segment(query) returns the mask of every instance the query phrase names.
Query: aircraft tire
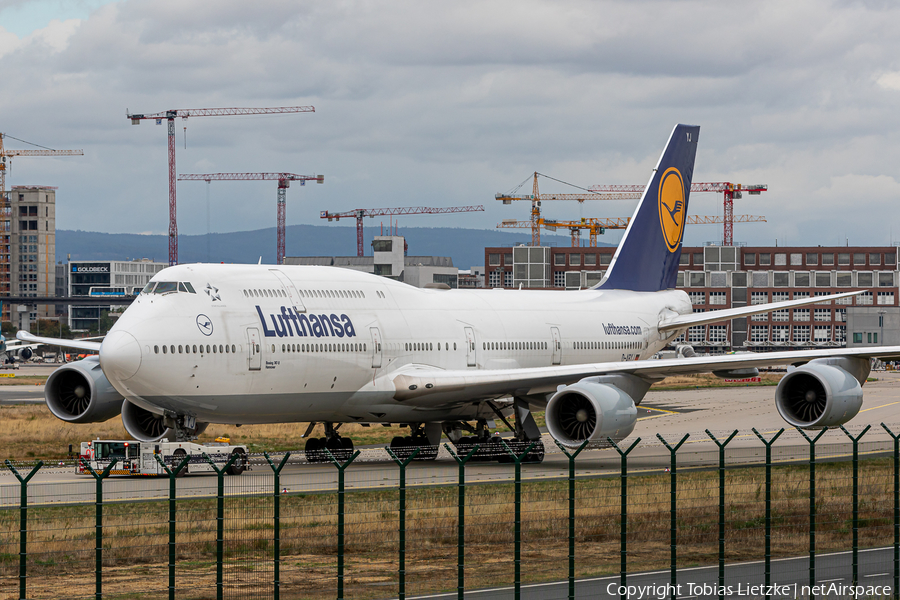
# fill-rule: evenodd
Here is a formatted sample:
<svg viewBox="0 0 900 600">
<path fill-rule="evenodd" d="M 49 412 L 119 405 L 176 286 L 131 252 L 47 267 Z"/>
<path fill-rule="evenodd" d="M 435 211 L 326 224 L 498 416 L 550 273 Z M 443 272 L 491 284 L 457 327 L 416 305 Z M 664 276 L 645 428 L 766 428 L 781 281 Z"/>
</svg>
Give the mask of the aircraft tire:
<svg viewBox="0 0 900 600">
<path fill-rule="evenodd" d="M 237 457 L 227 471 L 229 475 L 239 475 L 243 473 L 247 466 L 246 455 L 242 449 L 236 448 L 231 454 Z"/>
<path fill-rule="evenodd" d="M 307 440 L 304 451 L 307 462 L 311 463 L 322 462 L 325 458 L 321 448 L 323 448 L 322 439 L 318 438 L 311 438 Z"/>
</svg>

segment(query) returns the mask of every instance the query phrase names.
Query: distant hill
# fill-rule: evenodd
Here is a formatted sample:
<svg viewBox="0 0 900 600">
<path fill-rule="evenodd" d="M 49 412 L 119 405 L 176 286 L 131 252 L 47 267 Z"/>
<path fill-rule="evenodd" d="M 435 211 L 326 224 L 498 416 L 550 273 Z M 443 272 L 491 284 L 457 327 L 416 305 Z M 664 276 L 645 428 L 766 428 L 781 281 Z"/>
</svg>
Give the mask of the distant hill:
<svg viewBox="0 0 900 600">
<path fill-rule="evenodd" d="M 454 266 L 464 269 L 484 264 L 484 248 L 488 246 L 511 246 L 522 243 L 530 243 L 530 231 L 514 232 L 457 228 L 427 228 L 403 227 L 399 233 L 406 237 L 410 255 L 431 256 L 451 256 Z M 56 230 L 56 261 L 66 261 L 69 254 L 72 260 L 121 260 L 137 258 L 149 258 L 165 263 L 168 258 L 168 237 L 163 235 L 115 234 L 82 231 Z M 256 263 L 262 258 L 263 263 L 274 264 L 276 256 L 276 235 L 274 227 L 251 231 L 179 236 L 179 263 L 196 262 Z M 286 228 L 286 256 L 356 256 L 356 227 L 296 225 Z M 567 247 L 571 244 L 568 236 L 542 234 L 542 243 L 553 246 Z M 366 255 L 371 255 L 371 240 L 381 232 L 378 227 L 365 228 Z"/>
</svg>

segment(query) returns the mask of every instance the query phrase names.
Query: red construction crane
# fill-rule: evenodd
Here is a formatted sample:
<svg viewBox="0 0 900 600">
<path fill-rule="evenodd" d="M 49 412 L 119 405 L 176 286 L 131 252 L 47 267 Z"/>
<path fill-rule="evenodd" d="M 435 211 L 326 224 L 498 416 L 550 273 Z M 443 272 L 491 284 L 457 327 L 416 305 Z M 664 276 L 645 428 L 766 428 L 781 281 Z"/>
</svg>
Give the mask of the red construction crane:
<svg viewBox="0 0 900 600">
<path fill-rule="evenodd" d="M 742 192 L 747 192 L 751 195 L 760 195 L 762 191 L 767 191 L 767 184 L 748 185 L 725 182 L 716 182 L 712 183 L 692 183 L 690 192 L 711 192 L 724 193 L 724 222 L 723 245 L 728 246 L 733 245 L 733 227 L 734 223 L 733 206 L 733 200 L 742 198 Z M 644 192 L 645 185 L 595 185 L 588 188 L 594 192 Z"/>
<path fill-rule="evenodd" d="M 177 256 L 178 252 L 177 243 L 176 193 L 175 154 L 175 128 L 174 121 L 177 116 L 185 120 L 189 117 L 204 116 L 225 116 L 315 112 L 314 106 L 296 106 L 294 107 L 258 108 L 216 108 L 194 109 L 176 109 L 150 114 L 133 114 L 126 112 L 127 118 L 131 120 L 133 125 L 138 125 L 143 120 L 154 119 L 159 126 L 165 118 L 167 122 L 168 136 L 169 201 L 169 265 L 177 264 Z"/>
<path fill-rule="evenodd" d="M 340 213 L 332 213 L 328 211 L 320 211 L 320 218 L 338 221 L 342 218 L 355 218 L 357 226 L 357 247 L 358 257 L 364 256 L 363 235 L 363 217 L 368 216 L 372 219 L 376 216 L 420 214 L 439 214 L 469 212 L 484 211 L 483 205 L 464 206 L 440 208 L 426 207 L 375 208 L 367 209 L 357 209 Z"/>
<path fill-rule="evenodd" d="M 623 191 L 617 191 L 613 193 L 590 193 L 566 194 L 540 193 L 538 185 L 538 176 L 541 176 L 560 181 L 534 171 L 533 178 L 533 195 L 517 195 L 513 193 L 496 194 L 495 199 L 501 201 L 505 204 L 511 204 L 512 201 L 523 200 L 531 201 L 532 205 L 531 216 L 532 246 L 540 246 L 541 202 L 545 200 L 574 200 L 582 203 L 586 200 L 611 200 L 640 199 L 640 194 Z M 518 186 L 513 192 L 517 191 L 528 179 Z"/>
<path fill-rule="evenodd" d="M 222 181 L 278 180 L 277 205 L 277 245 L 276 256 L 277 264 L 283 264 L 285 253 L 286 204 L 286 190 L 290 185 L 290 181 L 300 181 L 300 185 L 305 185 L 305 181 L 315 181 L 319 184 L 324 184 L 324 175 L 314 175 L 308 176 L 289 173 L 217 173 L 213 174 L 181 174 L 177 180 L 199 180 L 209 182 L 213 180 Z"/>
</svg>

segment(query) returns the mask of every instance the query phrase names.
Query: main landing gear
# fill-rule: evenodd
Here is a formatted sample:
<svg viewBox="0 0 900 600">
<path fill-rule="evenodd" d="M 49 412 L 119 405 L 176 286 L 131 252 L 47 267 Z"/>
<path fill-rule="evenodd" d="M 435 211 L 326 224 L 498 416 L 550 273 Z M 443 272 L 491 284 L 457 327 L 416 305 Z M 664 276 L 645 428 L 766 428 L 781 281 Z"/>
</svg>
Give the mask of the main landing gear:
<svg viewBox="0 0 900 600">
<path fill-rule="evenodd" d="M 410 456 L 417 447 L 419 451 L 413 459 L 418 461 L 433 460 L 437 457 L 440 442 L 441 426 L 437 423 L 417 423 L 409 425 L 412 430 L 410 436 L 395 436 L 390 443 L 390 449 L 399 459 L 404 460 Z"/>
<path fill-rule="evenodd" d="M 312 438 L 308 439 L 305 447 L 305 454 L 307 462 L 330 462 L 330 458 L 324 450 L 328 449 L 334 458 L 340 462 L 345 462 L 353 455 L 354 447 L 352 439 L 341 437 L 338 433 L 341 424 L 339 422 L 336 427 L 333 423 L 325 422 L 325 437 L 321 438 Z M 311 422 L 306 435 L 310 433 L 316 424 Z"/>
<path fill-rule="evenodd" d="M 515 425 L 510 424 L 499 409 L 492 407 L 497 415 L 515 434 L 514 439 L 502 439 L 498 434 L 490 435 L 486 419 L 478 419 L 474 428 L 466 422 L 445 423 L 443 427 L 445 433 L 454 444 L 458 456 L 465 457 L 477 444 L 478 448 L 471 460 L 483 462 L 496 461 L 502 463 L 510 463 L 515 461 L 501 441 L 514 453 L 518 456 L 525 452 L 530 445 L 535 444 L 522 463 L 541 463 L 544 457 L 545 449 L 540 432 L 531 413 L 527 400 L 516 398 L 514 403 L 516 417 Z M 464 431 L 473 435 L 463 435 Z"/>
</svg>

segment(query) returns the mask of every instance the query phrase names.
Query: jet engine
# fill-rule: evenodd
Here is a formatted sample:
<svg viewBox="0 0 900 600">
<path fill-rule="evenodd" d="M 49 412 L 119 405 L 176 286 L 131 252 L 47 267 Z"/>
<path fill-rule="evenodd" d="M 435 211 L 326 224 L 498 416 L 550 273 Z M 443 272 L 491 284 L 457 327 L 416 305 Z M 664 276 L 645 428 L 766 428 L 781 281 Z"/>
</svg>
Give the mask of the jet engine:
<svg viewBox="0 0 900 600">
<path fill-rule="evenodd" d="M 47 406 L 56 417 L 67 422 L 80 423 L 90 423 L 106 421 L 120 412 L 123 400 L 122 396 L 115 390 L 101 370 L 98 357 L 91 356 L 77 362 L 71 363 L 58 368 L 48 377 L 45 387 L 45 397 Z"/>
<path fill-rule="evenodd" d="M 21 349 L 16 352 L 16 357 L 20 360 L 26 361 L 32 358 L 33 352 L 31 348 L 27 347 Z"/>
<path fill-rule="evenodd" d="M 577 447 L 586 440 L 606 443 L 608 437 L 617 441 L 625 438 L 633 431 L 637 418 L 635 397 L 639 403 L 649 387 L 650 383 L 629 375 L 608 376 L 587 378 L 574 384 L 560 388 L 549 400 L 545 413 L 547 427 L 551 435 L 562 444 L 568 447 Z"/>
<path fill-rule="evenodd" d="M 849 357 L 816 359 L 801 367 L 791 370 L 783 377 L 776 390 L 776 406 L 783 419 L 791 425 L 800 428 L 819 428 L 840 425 L 849 421 L 858 413 L 862 405 L 863 395 L 861 385 L 865 382 L 870 370 L 869 360 Z"/>
<path fill-rule="evenodd" d="M 147 410 L 126 400 L 122 404 L 121 410 L 123 424 L 126 430 L 134 439 L 145 442 L 153 442 L 165 438 L 173 441 L 177 439 L 175 428 L 169 425 L 174 425 L 173 419 Z M 206 430 L 208 423 L 197 423 L 195 429 L 185 432 L 190 436 L 196 436 Z"/>
</svg>

